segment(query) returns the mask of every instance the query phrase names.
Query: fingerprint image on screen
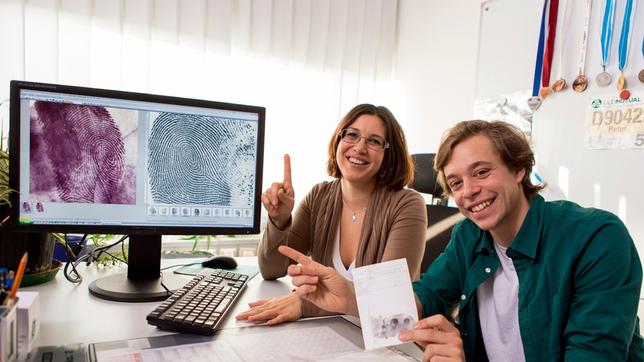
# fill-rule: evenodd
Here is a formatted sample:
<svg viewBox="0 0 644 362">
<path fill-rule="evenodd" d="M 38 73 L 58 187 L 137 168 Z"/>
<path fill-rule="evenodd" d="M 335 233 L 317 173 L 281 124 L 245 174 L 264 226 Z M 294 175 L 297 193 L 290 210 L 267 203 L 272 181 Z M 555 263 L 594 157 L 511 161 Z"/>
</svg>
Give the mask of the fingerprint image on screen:
<svg viewBox="0 0 644 362">
<path fill-rule="evenodd" d="M 30 196 L 31 200 L 77 203 L 134 204 L 135 200 L 137 133 L 136 112 L 121 109 L 65 103 L 40 101 L 33 101 L 30 105 Z"/>
<path fill-rule="evenodd" d="M 154 203 L 176 204 L 229 205 L 234 202 L 236 206 L 243 205 L 252 206 L 254 194 L 257 122 L 229 118 L 171 113 L 160 113 L 153 122 L 148 142 L 148 172 L 150 191 Z"/>
</svg>

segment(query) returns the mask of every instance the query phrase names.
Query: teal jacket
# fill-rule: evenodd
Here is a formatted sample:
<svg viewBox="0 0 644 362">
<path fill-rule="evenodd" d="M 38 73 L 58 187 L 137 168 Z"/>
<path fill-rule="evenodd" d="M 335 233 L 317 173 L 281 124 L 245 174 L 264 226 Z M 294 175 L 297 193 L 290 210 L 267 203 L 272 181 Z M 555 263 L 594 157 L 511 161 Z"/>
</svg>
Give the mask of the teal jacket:
<svg viewBox="0 0 644 362">
<path fill-rule="evenodd" d="M 636 248 L 625 226 L 614 214 L 597 209 L 585 208 L 568 201 L 546 202 L 538 195 L 531 201 L 528 213 L 517 235 L 508 249 L 507 255 L 513 259 L 519 281 L 519 323 L 526 361 L 607 361 L 644 360 L 644 345 L 639 333 L 637 313 L 642 276 L 642 268 Z M 477 287 L 495 273 L 499 263 L 490 233 L 480 229 L 471 221 L 466 219 L 455 226 L 450 242 L 444 251 L 412 287 L 423 305 L 423 317 L 438 314 L 446 315 L 457 303 L 459 308 L 458 321 L 467 360 L 487 360 L 479 323 L 476 291 Z"/>
</svg>

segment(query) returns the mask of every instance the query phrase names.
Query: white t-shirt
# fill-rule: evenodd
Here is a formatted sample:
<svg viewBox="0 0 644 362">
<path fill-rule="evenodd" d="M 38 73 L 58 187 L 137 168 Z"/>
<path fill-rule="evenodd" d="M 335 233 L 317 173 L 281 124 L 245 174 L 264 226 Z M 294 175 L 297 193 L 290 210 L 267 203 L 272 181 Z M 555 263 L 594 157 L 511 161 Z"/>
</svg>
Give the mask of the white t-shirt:
<svg viewBox="0 0 644 362">
<path fill-rule="evenodd" d="M 495 249 L 500 261 L 500 265 L 493 276 L 488 279 L 477 288 L 478 309 L 482 335 L 489 361 L 526 361 L 519 327 L 518 314 L 518 300 L 519 280 L 511 258 L 507 257 L 506 253 L 507 249 L 500 246 L 495 242 Z"/>
<path fill-rule="evenodd" d="M 339 226 L 337 231 L 334 243 L 333 260 L 333 266 L 336 271 L 346 279 L 352 282 L 352 272 L 355 267 L 355 259 L 349 266 L 349 268 L 346 268 L 343 263 L 340 254 L 340 230 Z"/>
</svg>

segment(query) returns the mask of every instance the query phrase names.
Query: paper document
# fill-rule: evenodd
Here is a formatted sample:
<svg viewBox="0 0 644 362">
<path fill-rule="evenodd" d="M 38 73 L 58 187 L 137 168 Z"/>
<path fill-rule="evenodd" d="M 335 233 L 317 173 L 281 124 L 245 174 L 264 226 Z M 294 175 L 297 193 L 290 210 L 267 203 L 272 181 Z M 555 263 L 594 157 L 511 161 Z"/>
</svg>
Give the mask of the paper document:
<svg viewBox="0 0 644 362">
<path fill-rule="evenodd" d="M 404 258 L 353 269 L 353 277 L 365 348 L 371 350 L 376 348 L 397 345 L 403 343 L 398 338 L 399 333 L 412 328 L 418 320 L 416 306 L 407 264 Z"/>
<path fill-rule="evenodd" d="M 214 336 L 203 336 L 187 334 L 170 334 L 143 338 L 95 343 L 88 345 L 89 362 L 200 362 L 213 361 L 240 362 L 263 361 L 298 362 L 321 361 L 329 362 L 343 361 L 347 362 L 364 361 L 374 362 L 387 361 L 415 361 L 423 358 L 423 351 L 412 344 L 366 351 L 363 346 L 363 340 L 360 327 L 341 316 L 307 319 L 291 323 L 286 323 L 269 327 L 219 329 Z"/>
<path fill-rule="evenodd" d="M 329 327 L 322 326 L 300 330 L 287 330 L 281 331 L 265 328 L 261 332 L 227 337 L 221 340 L 216 339 L 210 342 L 189 344 L 150 349 L 127 349 L 102 351 L 96 352 L 97 362 L 147 362 L 202 361 L 226 362 L 245 361 L 313 361 L 325 359 L 333 359 L 344 354 L 351 354 L 362 350 Z"/>
</svg>

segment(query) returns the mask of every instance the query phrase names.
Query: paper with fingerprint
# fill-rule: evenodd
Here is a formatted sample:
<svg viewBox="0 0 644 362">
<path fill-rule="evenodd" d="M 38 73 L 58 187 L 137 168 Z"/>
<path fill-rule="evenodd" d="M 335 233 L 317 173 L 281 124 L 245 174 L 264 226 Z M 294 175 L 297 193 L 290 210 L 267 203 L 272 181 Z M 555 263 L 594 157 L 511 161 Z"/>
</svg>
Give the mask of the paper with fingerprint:
<svg viewBox="0 0 644 362">
<path fill-rule="evenodd" d="M 153 121 L 148 141 L 148 156 L 147 167 L 151 196 L 154 203 L 241 206 L 251 207 L 253 204 L 255 179 L 257 122 L 229 118 L 173 113 L 159 113 Z"/>
<path fill-rule="evenodd" d="M 398 259 L 353 269 L 352 273 L 365 346 L 367 350 L 395 345 L 403 343 L 397 338 L 400 332 L 411 329 L 418 320 L 416 306 L 406 259 Z"/>
<path fill-rule="evenodd" d="M 32 201 L 79 203 L 136 204 L 136 161 L 138 128 L 136 111 L 105 107 L 42 101 L 33 101 L 30 105 L 30 197 Z"/>
</svg>

